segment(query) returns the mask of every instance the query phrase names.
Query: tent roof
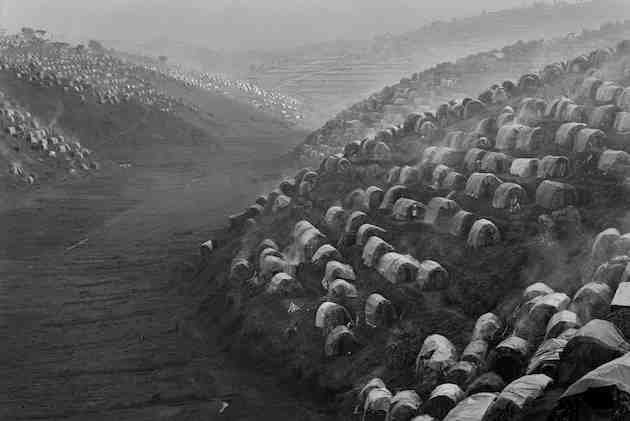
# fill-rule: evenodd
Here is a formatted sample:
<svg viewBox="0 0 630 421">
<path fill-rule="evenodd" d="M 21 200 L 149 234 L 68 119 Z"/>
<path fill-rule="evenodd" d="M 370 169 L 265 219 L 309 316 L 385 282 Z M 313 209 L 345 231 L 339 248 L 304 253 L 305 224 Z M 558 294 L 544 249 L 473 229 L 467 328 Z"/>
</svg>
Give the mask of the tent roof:
<svg viewBox="0 0 630 421">
<path fill-rule="evenodd" d="M 624 307 L 630 307 L 630 282 L 623 282 L 618 285 L 616 292 L 612 301 L 611 306 Z"/>
<path fill-rule="evenodd" d="M 477 393 L 467 398 L 461 402 L 447 414 L 443 421 L 481 421 L 487 410 L 497 397 L 497 393 Z"/>
<path fill-rule="evenodd" d="M 561 398 L 566 398 L 584 393 L 591 389 L 599 388 L 609 386 L 614 386 L 627 393 L 630 393 L 630 352 L 623 356 L 604 364 L 588 373 L 574 383 L 564 394 Z"/>
</svg>

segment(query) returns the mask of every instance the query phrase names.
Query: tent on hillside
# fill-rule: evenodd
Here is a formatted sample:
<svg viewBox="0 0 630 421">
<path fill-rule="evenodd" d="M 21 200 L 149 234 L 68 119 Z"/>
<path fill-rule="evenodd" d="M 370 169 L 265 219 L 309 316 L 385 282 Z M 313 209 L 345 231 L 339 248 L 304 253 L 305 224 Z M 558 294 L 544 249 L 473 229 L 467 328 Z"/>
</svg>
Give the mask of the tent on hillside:
<svg viewBox="0 0 630 421">
<path fill-rule="evenodd" d="M 422 382 L 438 382 L 450 367 L 456 363 L 457 359 L 457 354 L 456 349 L 452 343 L 444 336 L 438 334 L 434 334 L 426 337 L 416 359 L 415 366 L 416 377 Z"/>
<path fill-rule="evenodd" d="M 423 203 L 407 198 L 400 198 L 395 203 L 392 210 L 392 217 L 395 221 L 404 222 L 413 222 L 423 220 L 425 216 L 426 209 Z"/>
<path fill-rule="evenodd" d="M 315 321 L 315 327 L 322 329 L 325 335 L 337 326 L 344 325 L 344 326 L 351 321 L 350 313 L 341 305 L 328 301 L 321 303 L 316 312 Z"/>
<path fill-rule="evenodd" d="M 394 250 L 393 246 L 376 236 L 371 236 L 373 237 L 369 237 L 363 249 L 362 256 L 362 260 L 365 266 L 372 268 L 376 266 L 380 260 L 382 256 Z"/>
<path fill-rule="evenodd" d="M 630 351 L 630 346 L 617 328 L 612 323 L 598 319 L 593 319 L 585 325 L 570 339 L 562 353 L 558 371 L 558 379 L 561 384 L 569 385 L 593 369 Z"/>
<path fill-rule="evenodd" d="M 553 382 L 552 378 L 543 374 L 534 374 L 521 377 L 508 384 L 493 403 L 490 406 L 484 416 L 484 421 L 524 420 L 527 412 L 532 406 L 536 405 L 536 401 L 543 396 L 546 390 Z"/>
<path fill-rule="evenodd" d="M 391 187 L 387 190 L 379 207 L 379 210 L 383 212 L 391 212 L 393 207 L 397 200 L 404 197 L 408 197 L 410 194 L 409 190 L 407 187 L 400 185 L 396 185 Z"/>
<path fill-rule="evenodd" d="M 599 129 L 605 131 L 612 129 L 615 119 L 616 114 L 618 110 L 617 106 L 613 105 L 604 105 L 593 109 L 589 118 L 589 127 Z"/>
<path fill-rule="evenodd" d="M 330 206 L 326 212 L 323 219 L 323 224 L 326 231 L 330 234 L 331 238 L 336 239 L 341 235 L 346 219 L 346 213 L 342 207 L 338 206 Z"/>
<path fill-rule="evenodd" d="M 488 364 L 490 370 L 495 372 L 501 376 L 505 381 L 511 381 L 521 376 L 525 369 L 530 352 L 531 345 L 525 339 L 515 336 L 510 336 L 497 345 L 497 347 L 490 353 Z"/>
<path fill-rule="evenodd" d="M 460 210 L 452 217 L 450 222 L 448 230 L 449 234 L 458 238 L 467 238 L 472 227 L 476 219 L 475 215 L 469 212 L 464 210 Z"/>
<path fill-rule="evenodd" d="M 549 180 L 544 180 L 538 187 L 536 191 L 536 204 L 541 207 L 548 210 L 555 210 L 577 204 L 577 193 L 574 187 L 568 184 Z"/>
<path fill-rule="evenodd" d="M 396 312 L 394 307 L 390 300 L 377 293 L 373 293 L 366 299 L 364 311 L 366 324 L 371 327 L 377 328 L 378 327 L 386 327 L 392 324 L 396 316 Z"/>
<path fill-rule="evenodd" d="M 336 261 L 330 261 L 326 263 L 325 273 L 321 283 L 323 288 L 328 291 L 330 285 L 335 279 L 342 279 L 350 281 L 356 281 L 356 275 L 352 267 L 353 266 Z"/>
<path fill-rule="evenodd" d="M 492 198 L 497 188 L 502 182 L 496 175 L 489 173 L 472 173 L 469 177 L 466 184 L 465 193 L 466 195 L 475 199 L 488 199 Z"/>
<path fill-rule="evenodd" d="M 326 357 L 331 357 L 349 355 L 358 349 L 359 345 L 358 341 L 354 333 L 345 325 L 339 325 L 330 331 L 326 337 L 324 346 L 324 350 Z"/>
<path fill-rule="evenodd" d="M 551 420 L 556 421 L 578 421 L 582 419 L 620 421 L 630 419 L 630 352 L 593 369 L 578 380 L 568 388 L 562 396 L 555 413 Z"/>
<path fill-rule="evenodd" d="M 368 200 L 366 192 L 362 188 L 357 188 L 351 192 L 344 198 L 343 203 L 343 207 L 351 211 L 357 211 L 369 212 L 369 207 Z"/>
<path fill-rule="evenodd" d="M 530 361 L 525 374 L 544 374 L 554 379 L 557 377 L 557 370 L 561 355 L 568 341 L 564 339 L 554 338 L 550 338 L 541 344 Z"/>
<path fill-rule="evenodd" d="M 368 204 L 370 210 L 375 210 L 379 207 L 383 200 L 384 194 L 383 190 L 376 186 L 371 186 L 366 189 L 366 193 Z"/>
<path fill-rule="evenodd" d="M 459 204 L 453 200 L 448 199 L 441 197 L 434 197 L 429 202 L 426 208 L 425 222 L 432 224 L 437 228 L 441 227 L 445 229 L 454 215 L 461 210 Z"/>
<path fill-rule="evenodd" d="M 609 311 L 612 298 L 612 293 L 611 289 L 607 284 L 596 282 L 589 282 L 579 289 L 575 294 L 571 304 L 571 308 L 577 315 L 581 322 L 586 323 L 593 319 L 603 318 Z"/>
<path fill-rule="evenodd" d="M 467 243 L 470 247 L 479 248 L 497 245 L 501 239 L 500 232 L 494 223 L 486 219 L 477 219 L 471 227 L 468 237 Z"/>
<path fill-rule="evenodd" d="M 390 421 L 395 421 L 410 420 L 419 413 L 422 404 L 422 400 L 416 392 L 412 390 L 403 390 L 395 394 L 391 400 L 390 410 L 386 418 Z"/>
<path fill-rule="evenodd" d="M 392 395 L 390 391 L 385 388 L 373 388 L 368 392 L 363 409 L 363 421 L 370 420 L 384 420 L 390 410 Z"/>
<path fill-rule="evenodd" d="M 319 269 L 324 269 L 329 261 L 343 261 L 343 257 L 339 251 L 333 246 L 329 244 L 324 244 L 314 253 L 311 262 L 314 265 Z"/>
<path fill-rule="evenodd" d="M 414 282 L 417 278 L 419 267 L 419 262 L 411 256 L 392 252 L 390 252 L 383 255 L 379 260 L 376 269 L 385 279 L 394 284 L 401 284 Z"/>
<path fill-rule="evenodd" d="M 359 227 L 357 232 L 356 239 L 356 245 L 363 247 L 367 242 L 370 237 L 375 236 L 379 237 L 383 237 L 387 234 L 386 230 L 378 226 L 371 224 L 364 224 Z"/>
<path fill-rule="evenodd" d="M 463 400 L 465 396 L 463 391 L 458 385 L 450 383 L 445 383 L 436 387 L 431 393 L 422 408 L 423 412 L 432 416 L 438 419 L 443 419 L 457 404 Z"/>
<path fill-rule="evenodd" d="M 481 160 L 481 171 L 490 173 L 499 174 L 508 173 L 512 163 L 513 157 L 504 153 L 496 152 L 487 152 Z"/>
<path fill-rule="evenodd" d="M 424 291 L 439 291 L 447 289 L 449 285 L 449 274 L 438 262 L 431 260 L 425 260 L 420 263 L 417 278 L 421 288 Z"/>
<path fill-rule="evenodd" d="M 287 297 L 291 297 L 299 295 L 303 292 L 303 288 L 299 281 L 292 276 L 283 272 L 281 272 L 274 275 L 271 279 L 266 288 L 266 293 L 274 295 L 281 295 Z"/>
<path fill-rule="evenodd" d="M 495 191 L 492 203 L 493 208 L 498 209 L 518 209 L 521 205 L 525 203 L 527 196 L 525 191 L 519 184 L 513 183 L 501 183 Z"/>
<path fill-rule="evenodd" d="M 573 122 L 568 122 L 561 125 L 557 130 L 555 136 L 555 144 L 563 150 L 568 151 L 572 151 L 574 147 L 574 143 L 576 139 L 579 132 L 587 127 L 586 124 Z"/>
<path fill-rule="evenodd" d="M 490 406 L 498 396 L 496 393 L 489 393 L 484 392 L 471 395 L 462 401 L 449 412 L 442 421 L 483 421 L 484 416 Z"/>
<path fill-rule="evenodd" d="M 549 321 L 546 328 L 546 338 L 548 339 L 557 337 L 567 330 L 570 329 L 579 329 L 582 325 L 582 323 L 575 312 L 568 310 L 561 310 L 553 315 Z"/>
</svg>

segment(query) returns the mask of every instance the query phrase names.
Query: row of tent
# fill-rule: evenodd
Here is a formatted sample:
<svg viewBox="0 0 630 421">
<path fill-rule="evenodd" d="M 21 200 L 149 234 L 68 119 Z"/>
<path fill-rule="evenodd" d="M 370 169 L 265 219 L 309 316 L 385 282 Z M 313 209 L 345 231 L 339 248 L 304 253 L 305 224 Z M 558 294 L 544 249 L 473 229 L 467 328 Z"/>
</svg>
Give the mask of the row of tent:
<svg viewBox="0 0 630 421">
<path fill-rule="evenodd" d="M 106 52 L 95 52 L 88 49 L 75 47 L 66 44 L 47 41 L 35 41 L 27 39 L 20 35 L 7 35 L 0 37 L 0 50 L 3 54 L 0 60 L 0 65 L 3 70 L 12 70 L 18 78 L 28 80 L 32 82 L 49 86 L 61 86 L 64 90 L 76 93 L 84 98 L 88 95 L 92 95 L 101 103 L 119 103 L 125 101 L 134 100 L 147 105 L 155 106 L 166 112 L 171 111 L 178 101 L 156 89 L 146 76 L 146 69 L 126 63 Z"/>
</svg>

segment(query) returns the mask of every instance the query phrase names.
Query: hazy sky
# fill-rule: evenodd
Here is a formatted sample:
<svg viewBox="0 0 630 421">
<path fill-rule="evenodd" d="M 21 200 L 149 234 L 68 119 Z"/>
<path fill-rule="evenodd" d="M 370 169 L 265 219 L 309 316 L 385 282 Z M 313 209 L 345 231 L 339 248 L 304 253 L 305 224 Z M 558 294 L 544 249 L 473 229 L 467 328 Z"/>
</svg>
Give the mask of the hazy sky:
<svg viewBox="0 0 630 421">
<path fill-rule="evenodd" d="M 479 13 L 483 9 L 494 10 L 532 3 L 533 0 L 297 0 L 73 0 L 0 0 L 3 26 L 10 30 L 16 30 L 23 26 L 39 27 L 70 40 L 94 38 L 109 40 L 144 40 L 158 38 L 193 41 L 215 49 L 248 49 L 286 47 L 308 42 L 338 39 L 365 39 L 384 32 L 399 33 L 417 28 L 432 20 L 466 16 Z"/>
</svg>

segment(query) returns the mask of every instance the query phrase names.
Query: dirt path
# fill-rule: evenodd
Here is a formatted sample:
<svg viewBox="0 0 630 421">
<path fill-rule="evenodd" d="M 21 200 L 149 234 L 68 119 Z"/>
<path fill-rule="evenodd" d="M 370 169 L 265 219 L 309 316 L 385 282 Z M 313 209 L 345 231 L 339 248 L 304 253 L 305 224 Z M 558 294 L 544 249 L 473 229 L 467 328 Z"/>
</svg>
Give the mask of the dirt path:
<svg viewBox="0 0 630 421">
<path fill-rule="evenodd" d="M 188 152 L 182 160 L 169 158 L 149 168 L 105 169 L 99 176 L 53 188 L 40 187 L 13 203 L 5 202 L 0 209 L 0 261 L 0 334 L 4 343 L 0 350 L 0 419 L 23 420 L 49 419 L 92 420 L 199 420 L 324 419 L 321 415 L 294 400 L 270 377 L 239 368 L 213 344 L 199 343 L 182 319 L 202 297 L 190 297 L 185 284 L 195 273 L 193 254 L 200 241 L 211 237 L 213 231 L 226 223 L 226 214 L 243 208 L 281 176 L 281 171 L 267 160 L 285 148 L 277 138 L 268 144 L 265 153 L 255 154 L 243 139 L 227 143 L 226 154 L 211 160 Z"/>
</svg>

